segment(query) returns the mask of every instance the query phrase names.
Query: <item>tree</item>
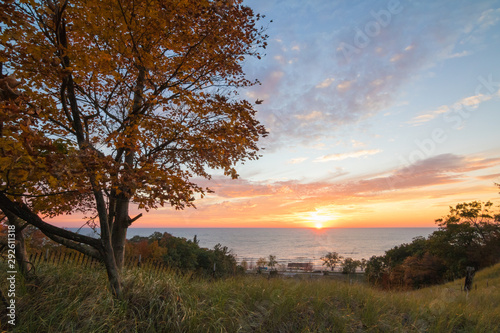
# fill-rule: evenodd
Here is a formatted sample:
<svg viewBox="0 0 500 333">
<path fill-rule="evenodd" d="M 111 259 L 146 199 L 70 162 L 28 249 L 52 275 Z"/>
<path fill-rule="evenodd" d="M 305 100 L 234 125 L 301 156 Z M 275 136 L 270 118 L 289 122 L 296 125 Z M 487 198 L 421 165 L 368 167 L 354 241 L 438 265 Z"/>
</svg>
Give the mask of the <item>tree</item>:
<svg viewBox="0 0 500 333">
<path fill-rule="evenodd" d="M 402 265 L 404 269 L 404 276 L 403 276 L 405 287 L 418 288 L 430 285 L 442 283 L 444 279 L 444 272 L 447 270 L 443 260 L 436 256 L 427 252 L 420 257 L 416 256 L 411 256 L 407 258 Z"/>
<path fill-rule="evenodd" d="M 337 252 L 329 252 L 323 257 L 321 257 L 322 262 L 323 260 L 323 265 L 327 265 L 326 266 L 331 268 L 331 271 L 333 271 L 337 264 L 340 263 L 343 258 L 344 257 L 340 256 Z"/>
<path fill-rule="evenodd" d="M 353 274 L 356 272 L 356 268 L 359 267 L 360 263 L 358 260 L 354 260 L 353 258 L 347 257 L 349 258 L 345 258 L 343 262 L 342 273 L 345 274 Z"/>
<path fill-rule="evenodd" d="M 494 210 L 492 202 L 486 202 L 475 201 L 467 203 L 462 203 L 458 204 L 454 207 L 450 207 L 450 213 L 446 216 L 435 221 L 440 227 L 438 231 L 434 232 L 432 236 L 429 240 L 432 251 L 446 261 L 448 268 L 448 274 L 451 278 L 462 277 L 466 272 L 466 267 L 471 266 L 477 270 L 495 263 L 500 259 L 500 224 L 498 211 Z"/>
<path fill-rule="evenodd" d="M 271 269 L 272 270 L 276 270 L 275 265 L 276 267 L 277 262 L 276 257 L 275 255 L 269 255 L 269 259 L 267 263 Z"/>
<path fill-rule="evenodd" d="M 445 217 L 436 220 L 436 223 L 443 229 L 461 228 L 468 229 L 469 232 L 474 241 L 484 244 L 491 240 L 493 238 L 497 238 L 500 234 L 500 222 L 499 220 L 500 214 L 493 212 L 493 203 L 489 201 L 485 203 L 478 201 L 472 201 L 474 202 L 457 204 L 454 208 L 450 206 L 450 213 Z"/>
<path fill-rule="evenodd" d="M 260 272 L 262 267 L 265 267 L 266 263 L 267 265 L 267 260 L 264 258 L 262 257 L 258 259 L 256 263 L 257 269 L 260 274 Z"/>
<path fill-rule="evenodd" d="M 387 273 L 387 266 L 385 262 L 385 256 L 372 256 L 367 262 L 365 271 L 365 275 L 368 281 L 376 285 L 379 283 L 383 275 Z"/>
<path fill-rule="evenodd" d="M 367 260 L 364 258 L 362 258 L 360 262 L 359 267 L 360 267 L 362 271 L 364 271 L 367 265 Z"/>
<path fill-rule="evenodd" d="M 194 183 L 194 177 L 210 178 L 210 170 L 219 169 L 234 179 L 238 176 L 234 167 L 237 162 L 259 158 L 257 141 L 267 133 L 255 118 L 255 111 L 249 102 L 238 97 L 239 89 L 255 84 L 244 77 L 241 62 L 248 56 L 259 56 L 259 47 L 265 47 L 267 36 L 255 26 L 261 17 L 239 1 L 210 1 L 148 0 L 139 2 L 62 0 L 25 3 L 7 2 L 8 10 L 2 14 L 2 49 L 0 61 L 22 81 L 22 96 L 16 105 L 2 101 L 1 118 L 5 140 L 0 142 L 2 175 L 0 194 L 0 210 L 7 211 L 36 226 L 53 240 L 103 260 L 107 270 L 112 292 L 119 297 L 121 286 L 119 272 L 123 264 L 127 228 L 143 214 L 130 218 L 129 211 L 131 203 L 146 211 L 168 204 L 177 209 L 192 208 L 195 195 L 202 197 L 211 190 Z M 89 214 L 89 224 L 100 227 L 100 239 L 75 234 L 45 222 L 40 216 L 52 216 L 77 210 Z"/>
</svg>

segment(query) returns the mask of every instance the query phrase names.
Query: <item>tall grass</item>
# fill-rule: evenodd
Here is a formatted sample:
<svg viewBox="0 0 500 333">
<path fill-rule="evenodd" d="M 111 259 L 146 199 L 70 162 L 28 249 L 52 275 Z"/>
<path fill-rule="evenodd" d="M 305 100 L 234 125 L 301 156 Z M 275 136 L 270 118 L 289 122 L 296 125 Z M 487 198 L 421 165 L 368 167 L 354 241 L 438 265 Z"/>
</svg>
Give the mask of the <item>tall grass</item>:
<svg viewBox="0 0 500 333">
<path fill-rule="evenodd" d="M 475 280 L 477 287 L 467 295 L 460 290 L 461 281 L 411 292 L 390 292 L 377 290 L 363 284 L 352 284 L 326 279 L 317 280 L 286 278 L 267 279 L 259 276 L 247 276 L 215 281 L 200 280 L 171 273 L 156 274 L 145 270 L 134 269 L 124 272 L 124 298 L 121 302 L 113 299 L 107 289 L 106 275 L 104 271 L 67 266 L 55 268 L 47 265 L 38 267 L 37 281 L 28 282 L 17 276 L 17 323 L 13 331 L 22 332 L 365 332 L 500 332 L 500 264 L 477 274 Z M 0 280 L 6 281 L 6 267 L 0 265 Z M 7 325 L 3 316 L 1 325 L 5 329 L 13 328 Z M 5 294 L 5 282 L 1 286 Z"/>
</svg>

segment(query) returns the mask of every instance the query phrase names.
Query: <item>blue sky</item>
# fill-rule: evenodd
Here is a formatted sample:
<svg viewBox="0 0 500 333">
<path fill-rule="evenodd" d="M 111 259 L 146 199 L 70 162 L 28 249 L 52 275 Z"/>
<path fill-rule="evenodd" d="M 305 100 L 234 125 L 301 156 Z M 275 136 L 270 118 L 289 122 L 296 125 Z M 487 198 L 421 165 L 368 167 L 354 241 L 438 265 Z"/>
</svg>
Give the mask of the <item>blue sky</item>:
<svg viewBox="0 0 500 333">
<path fill-rule="evenodd" d="M 246 4 L 265 16 L 269 44 L 262 59 L 248 59 L 243 66 L 249 79 L 260 79 L 261 85 L 242 91 L 241 96 L 250 100 L 263 99 L 263 104 L 256 105 L 259 120 L 268 128 L 270 135 L 261 142 L 263 158 L 237 167 L 241 178 L 233 181 L 216 174 L 210 182 L 199 180 L 216 192 L 196 202 L 198 209 L 188 209 L 182 212 L 164 208 L 149 213 L 136 223 L 136 227 L 160 226 L 169 227 L 345 227 L 434 226 L 434 220 L 446 214 L 449 206 L 463 201 L 500 199 L 495 182 L 500 183 L 500 65 L 500 1 L 393 1 L 247 0 Z"/>
</svg>

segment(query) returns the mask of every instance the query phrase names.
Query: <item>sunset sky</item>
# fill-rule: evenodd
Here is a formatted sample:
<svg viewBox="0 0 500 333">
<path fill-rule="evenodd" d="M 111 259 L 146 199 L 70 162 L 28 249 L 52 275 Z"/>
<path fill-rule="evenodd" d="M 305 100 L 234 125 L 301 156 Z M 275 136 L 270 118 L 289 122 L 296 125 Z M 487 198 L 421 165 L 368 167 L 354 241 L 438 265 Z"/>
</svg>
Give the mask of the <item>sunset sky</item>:
<svg viewBox="0 0 500 333">
<path fill-rule="evenodd" d="M 500 204 L 499 188 L 494 186 L 500 179 L 500 1 L 394 1 L 248 0 L 246 4 L 265 16 L 269 45 L 262 60 L 248 59 L 244 68 L 249 78 L 261 80 L 262 85 L 240 92 L 248 100 L 263 99 L 263 104 L 257 106 L 259 120 L 269 129 L 269 137 L 261 141 L 262 158 L 237 167 L 241 178 L 232 180 L 215 173 L 211 181 L 199 180 L 200 184 L 209 186 L 216 192 L 196 202 L 197 208 L 178 212 L 167 207 L 147 213 L 133 227 L 433 227 L 435 219 L 447 214 L 449 205 L 472 200 L 492 200 Z M 78 226 L 83 221 L 74 216 L 57 219 L 59 225 Z"/>
</svg>

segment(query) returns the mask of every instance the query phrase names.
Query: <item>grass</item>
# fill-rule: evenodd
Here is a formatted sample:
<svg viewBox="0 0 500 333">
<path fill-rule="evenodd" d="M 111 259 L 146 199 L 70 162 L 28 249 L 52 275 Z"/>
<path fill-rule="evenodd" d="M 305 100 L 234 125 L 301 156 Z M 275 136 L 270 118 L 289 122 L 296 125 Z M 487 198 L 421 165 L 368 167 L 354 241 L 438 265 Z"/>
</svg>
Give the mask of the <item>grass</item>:
<svg viewBox="0 0 500 333">
<path fill-rule="evenodd" d="M 126 271 L 123 277 L 124 301 L 113 300 L 107 288 L 105 271 L 66 266 L 55 268 L 41 265 L 37 272 L 38 280 L 36 284 L 26 282 L 18 275 L 16 291 L 17 321 L 14 331 L 19 332 L 371 332 L 500 332 L 500 264 L 480 272 L 475 277 L 476 289 L 467 295 L 460 290 L 461 281 L 410 292 L 392 292 L 377 290 L 365 284 L 353 284 L 327 279 L 306 279 L 282 278 L 268 279 L 258 276 L 248 276 L 216 281 L 198 280 L 173 274 L 156 274 L 137 269 Z M 11 329 L 5 322 L 6 318 L 2 316 L 2 328 Z M 7 273 L 0 273 L 0 281 L 6 281 Z M 6 268 L 2 265 L 1 272 L 7 272 Z M 5 295 L 6 285 L 1 283 Z"/>
</svg>

